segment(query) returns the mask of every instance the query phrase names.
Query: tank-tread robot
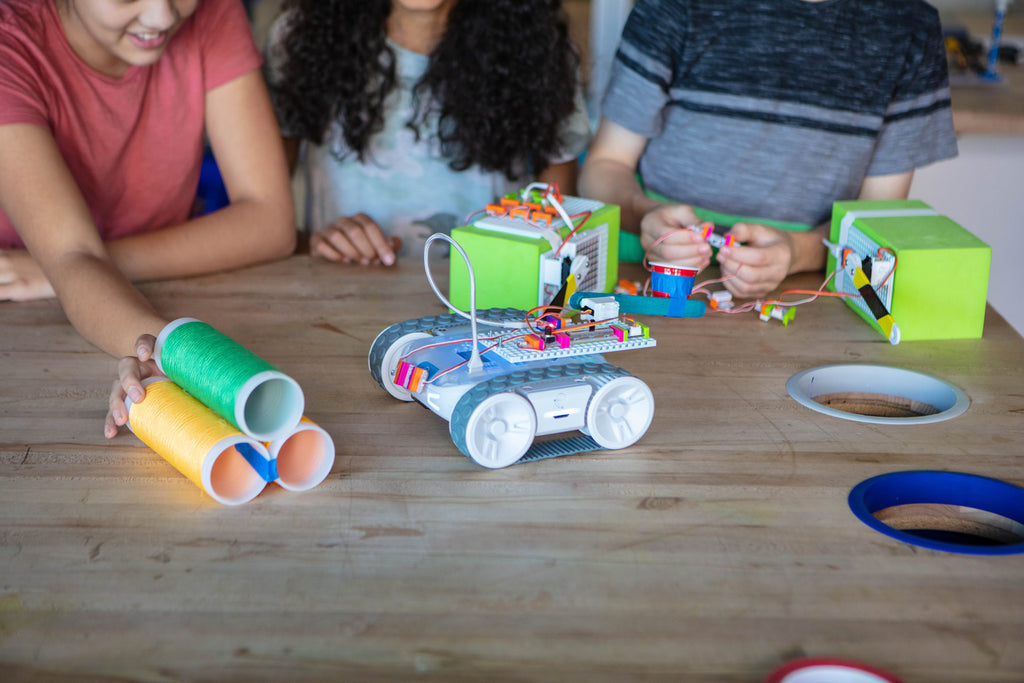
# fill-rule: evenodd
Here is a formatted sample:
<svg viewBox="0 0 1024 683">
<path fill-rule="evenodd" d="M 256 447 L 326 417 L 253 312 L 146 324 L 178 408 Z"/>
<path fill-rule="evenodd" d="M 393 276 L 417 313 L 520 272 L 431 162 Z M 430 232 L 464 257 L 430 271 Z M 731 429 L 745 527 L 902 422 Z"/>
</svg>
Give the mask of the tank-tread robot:
<svg viewBox="0 0 1024 683">
<path fill-rule="evenodd" d="M 621 449 L 633 444 L 647 431 L 653 417 L 654 401 L 648 385 L 625 370 L 604 362 L 603 352 L 655 346 L 646 326 L 618 316 L 617 304 L 609 298 L 598 302 L 585 300 L 580 311 L 545 313 L 532 319 L 525 310 L 492 309 L 476 313 L 481 330 L 477 341 L 478 357 L 474 360 L 471 323 L 460 315 L 427 316 L 392 325 L 380 333 L 371 346 L 368 365 L 372 376 L 392 397 L 407 401 L 416 400 L 449 422 L 451 438 L 462 453 L 486 468 L 499 468 L 523 461 L 600 449 Z M 535 442 L 535 437 L 579 431 L 583 436 Z"/>
</svg>

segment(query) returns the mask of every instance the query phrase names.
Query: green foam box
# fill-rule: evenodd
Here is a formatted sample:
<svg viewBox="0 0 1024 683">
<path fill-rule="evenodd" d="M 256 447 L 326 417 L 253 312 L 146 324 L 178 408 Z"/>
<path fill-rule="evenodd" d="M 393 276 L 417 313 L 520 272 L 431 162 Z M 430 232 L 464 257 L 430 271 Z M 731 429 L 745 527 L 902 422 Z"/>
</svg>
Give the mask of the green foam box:
<svg viewBox="0 0 1024 683">
<path fill-rule="evenodd" d="M 509 307 L 525 310 L 550 303 L 570 270 L 575 273 L 586 263 L 586 275 L 576 284 L 579 291 L 612 291 L 618 280 L 619 207 L 588 199 L 566 196 L 561 203 L 569 216 L 586 216 L 586 220 L 563 246 L 572 229 L 556 218 L 551 227 L 539 227 L 525 218 L 487 215 L 466 226 L 455 228 L 450 235 L 469 257 L 476 277 L 476 308 Z M 464 261 L 453 246 L 450 255 L 449 276 L 450 301 L 457 308 L 468 312 L 470 304 L 470 278 Z"/>
<path fill-rule="evenodd" d="M 875 285 L 880 297 L 900 329 L 902 341 L 980 338 L 983 330 L 991 255 L 991 247 L 951 219 L 939 214 L 924 202 L 917 200 L 837 201 L 833 207 L 830 241 L 840 247 L 853 249 L 858 264 L 864 257 L 877 258 L 878 269 L 895 264 L 891 277 Z M 828 272 L 837 271 L 829 287 L 834 291 L 858 294 L 849 269 L 836 269 L 837 259 L 834 253 L 828 257 Z M 846 298 L 847 303 L 882 335 L 881 328 L 860 296 Z"/>
</svg>

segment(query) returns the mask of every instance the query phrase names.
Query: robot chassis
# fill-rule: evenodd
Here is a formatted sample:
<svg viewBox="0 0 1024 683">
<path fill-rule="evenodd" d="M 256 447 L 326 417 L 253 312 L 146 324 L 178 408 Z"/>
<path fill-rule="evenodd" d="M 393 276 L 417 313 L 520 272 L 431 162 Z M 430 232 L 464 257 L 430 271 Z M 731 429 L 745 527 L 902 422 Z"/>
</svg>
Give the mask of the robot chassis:
<svg viewBox="0 0 1024 683">
<path fill-rule="evenodd" d="M 516 309 L 491 309 L 478 312 L 478 322 L 486 331 L 488 322 L 504 324 L 495 334 L 478 340 L 482 368 L 471 369 L 472 340 L 469 321 L 455 314 L 422 317 L 398 323 L 383 330 L 373 342 L 369 355 L 369 373 L 391 396 L 404 401 L 417 401 L 449 422 L 450 437 L 461 452 L 483 467 L 498 468 L 538 459 L 602 449 L 620 449 L 632 445 L 646 433 L 653 416 L 654 400 L 648 385 L 621 368 L 606 363 L 601 352 L 655 346 L 645 326 L 617 317 L 618 305 L 607 299 L 594 304 L 601 315 L 586 307 L 582 323 L 560 331 L 551 327 L 538 334 L 524 334 L 527 312 Z M 534 442 L 535 437 L 579 430 L 583 436 Z M 522 329 L 508 329 L 508 323 L 522 323 Z"/>
</svg>

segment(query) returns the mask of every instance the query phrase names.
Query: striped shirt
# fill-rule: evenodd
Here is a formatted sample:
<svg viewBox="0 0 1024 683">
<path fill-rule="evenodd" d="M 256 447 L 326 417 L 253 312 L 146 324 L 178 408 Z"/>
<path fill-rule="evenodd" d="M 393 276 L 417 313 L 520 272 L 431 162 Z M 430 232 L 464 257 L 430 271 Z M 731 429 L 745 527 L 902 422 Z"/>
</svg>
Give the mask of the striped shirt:
<svg viewBox="0 0 1024 683">
<path fill-rule="evenodd" d="M 638 168 L 647 190 L 714 212 L 814 226 L 828 219 L 833 201 L 856 198 L 864 177 L 900 173 L 956 155 L 943 39 L 937 11 L 922 0 L 639 0 L 625 26 L 603 107 L 605 117 L 649 139 Z"/>
</svg>

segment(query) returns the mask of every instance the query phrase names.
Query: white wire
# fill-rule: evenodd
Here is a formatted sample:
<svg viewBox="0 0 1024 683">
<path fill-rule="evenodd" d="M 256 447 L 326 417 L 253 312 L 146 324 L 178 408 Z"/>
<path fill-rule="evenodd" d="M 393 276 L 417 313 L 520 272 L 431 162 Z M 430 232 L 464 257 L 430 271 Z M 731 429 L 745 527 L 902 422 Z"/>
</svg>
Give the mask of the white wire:
<svg viewBox="0 0 1024 683">
<path fill-rule="evenodd" d="M 570 231 L 574 228 L 573 222 L 566 211 L 552 194 L 548 198 L 551 203 Z"/>
<path fill-rule="evenodd" d="M 520 194 L 520 201 L 525 203 L 529 196 L 529 192 L 534 189 L 541 189 L 545 191 L 545 194 L 549 189 L 549 184 L 542 182 L 532 182 L 523 189 Z"/>
<path fill-rule="evenodd" d="M 423 267 L 427 275 L 427 282 L 437 298 L 453 312 L 466 318 L 472 325 L 474 340 L 476 336 L 476 324 L 511 330 L 521 330 L 526 327 L 526 322 L 498 321 L 487 321 L 476 316 L 476 275 L 473 271 L 473 265 L 460 244 L 442 232 L 436 232 L 427 239 L 423 246 Z M 441 293 L 430 272 L 430 260 L 427 255 L 430 250 L 430 245 L 436 240 L 442 240 L 452 245 L 459 253 L 466 262 L 466 267 L 469 271 L 469 308 L 472 314 L 458 308 Z M 472 348 L 476 348 L 475 342 Z"/>
<path fill-rule="evenodd" d="M 463 313 L 453 307 L 449 301 L 438 290 L 431 276 L 428 257 L 430 244 L 437 239 L 442 239 L 450 243 L 464 258 L 468 270 L 470 285 L 470 315 L 472 343 L 471 354 L 467 364 L 467 369 L 470 374 L 482 369 L 482 361 L 479 354 L 475 296 L 475 275 L 470 261 L 463 248 L 447 235 L 439 232 L 430 236 L 426 241 L 424 247 L 424 264 L 427 278 L 435 294 L 451 309 Z"/>
<path fill-rule="evenodd" d="M 570 230 L 574 227 L 572 220 L 561 204 L 556 198 L 549 183 L 534 182 L 528 185 L 523 192 L 523 202 L 531 189 L 541 189 L 545 192 L 544 196 L 551 204 L 565 224 Z"/>
</svg>

